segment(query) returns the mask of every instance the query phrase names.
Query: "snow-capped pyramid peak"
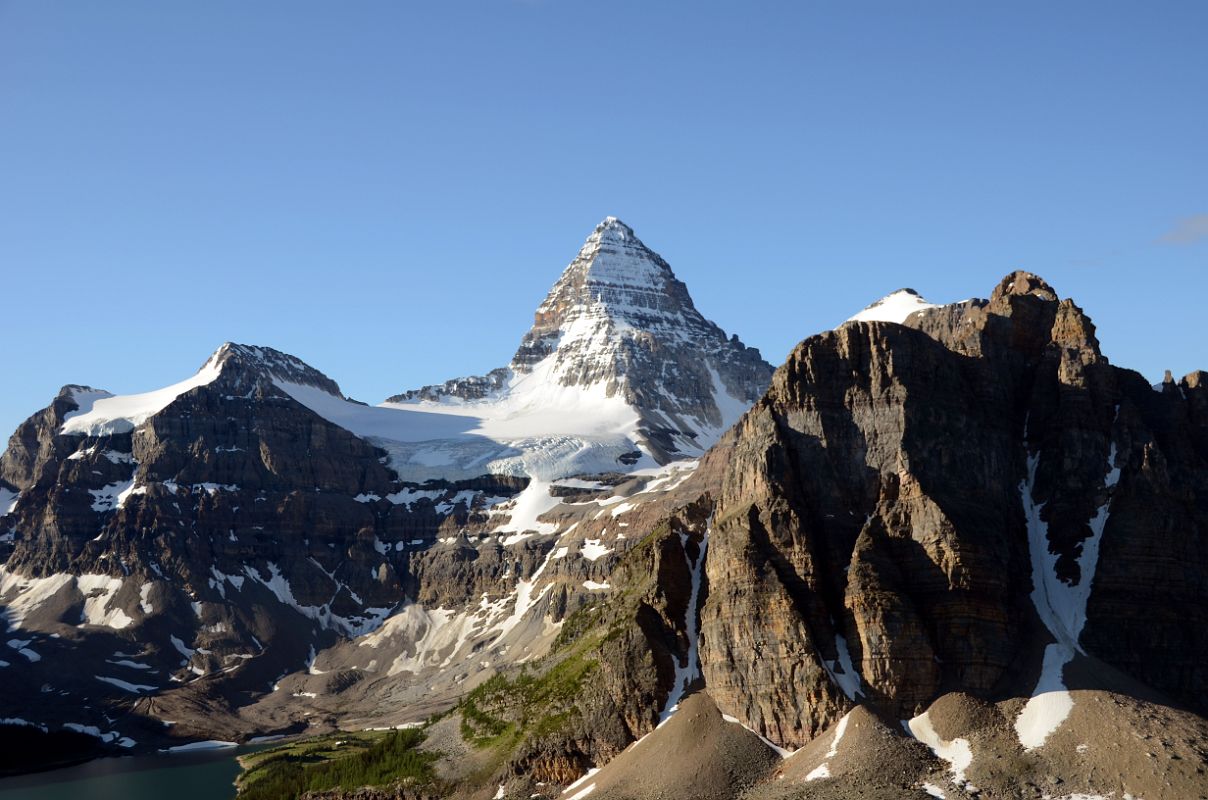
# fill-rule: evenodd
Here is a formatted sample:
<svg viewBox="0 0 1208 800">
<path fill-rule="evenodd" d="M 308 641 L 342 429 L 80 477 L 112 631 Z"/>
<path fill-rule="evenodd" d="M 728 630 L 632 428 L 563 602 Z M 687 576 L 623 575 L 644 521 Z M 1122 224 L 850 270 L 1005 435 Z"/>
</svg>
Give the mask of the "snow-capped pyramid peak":
<svg viewBox="0 0 1208 800">
<path fill-rule="evenodd" d="M 876 301 L 846 320 L 846 322 L 870 322 L 874 321 L 902 323 L 913 313 L 923 310 L 938 307 L 924 299 L 916 290 L 909 288 L 902 288 Z"/>
<path fill-rule="evenodd" d="M 515 371 L 524 372 L 558 348 L 569 346 L 579 338 L 591 338 L 596 349 L 604 348 L 622 332 L 633 330 L 651 332 L 675 329 L 683 332 L 708 324 L 696 310 L 684 284 L 678 281 L 667 262 L 643 243 L 628 226 L 615 217 L 606 217 L 589 236 L 576 257 L 565 269 L 535 313 L 533 327 L 523 341 L 511 365 Z"/>
<path fill-rule="evenodd" d="M 642 445 L 659 460 L 706 447 L 765 389 L 772 370 L 756 351 L 731 338 L 697 311 L 686 287 L 664 259 L 644 244 L 628 225 L 611 215 L 597 225 L 535 312 L 533 326 L 524 337 L 509 366 L 479 378 L 460 379 L 389 398 L 391 402 L 459 400 L 493 402 L 514 409 L 559 408 L 579 405 L 584 395 L 625 405 L 636 416 L 635 427 Z"/>
<path fill-rule="evenodd" d="M 586 239 L 575 259 L 569 264 L 553 287 L 538 312 L 569 293 L 577 293 L 583 301 L 591 299 L 591 287 L 618 285 L 640 288 L 659 289 L 671 282 L 676 282 L 675 276 L 667 262 L 643 243 L 630 227 L 615 217 L 609 216 L 602 221 Z"/>
</svg>

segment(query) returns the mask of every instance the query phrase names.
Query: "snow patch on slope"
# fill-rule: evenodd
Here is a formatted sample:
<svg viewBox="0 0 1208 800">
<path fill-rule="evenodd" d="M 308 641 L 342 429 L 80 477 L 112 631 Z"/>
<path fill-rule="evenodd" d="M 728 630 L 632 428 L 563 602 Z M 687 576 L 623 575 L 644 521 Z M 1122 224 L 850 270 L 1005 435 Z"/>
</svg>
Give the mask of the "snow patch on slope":
<svg viewBox="0 0 1208 800">
<path fill-rule="evenodd" d="M 114 596 L 123 587 L 123 580 L 116 577 L 86 574 L 76 578 L 77 589 L 85 596 L 83 616 L 81 623 L 121 630 L 133 624 L 133 619 L 120 608 L 111 608 L 110 603 Z"/>
<path fill-rule="evenodd" d="M 805 776 L 805 782 L 830 777 L 829 760 L 837 755 L 838 747 L 844 736 L 849 720 L 851 712 L 847 712 L 839 721 L 836 727 L 834 736 L 824 757 L 825 761 Z"/>
<path fill-rule="evenodd" d="M 107 485 L 99 489 L 88 490 L 93 498 L 92 511 L 103 512 L 123 507 L 125 501 L 130 495 L 135 487 L 133 477 L 132 479 Z"/>
<path fill-rule="evenodd" d="M 509 514 L 508 522 L 495 528 L 494 533 L 513 533 L 519 536 L 506 537 L 502 542 L 505 546 L 519 541 L 527 535 L 538 534 L 550 534 L 556 531 L 557 524 L 539 521 L 539 517 L 548 512 L 560 504 L 562 499 L 551 494 L 551 484 L 545 481 L 533 479 L 524 490 L 511 501 L 492 508 L 491 514 Z"/>
<path fill-rule="evenodd" d="M 94 574 L 79 575 L 57 574 L 39 578 L 26 577 L 0 568 L 0 599 L 3 603 L 2 615 L 13 629 L 20 628 L 26 617 L 64 592 L 71 592 L 77 599 L 81 594 L 84 598 L 83 612 L 79 624 L 95 625 L 120 630 L 133 625 L 133 620 L 122 608 L 110 608 L 111 602 L 124 583 L 121 578 Z"/>
<path fill-rule="evenodd" d="M 1074 655 L 1069 645 L 1057 643 L 1047 645 L 1044 655 L 1041 676 L 1031 696 L 1015 721 L 1014 725 L 1019 742 L 1025 749 L 1030 750 L 1042 746 L 1050 735 L 1058 729 L 1073 709 L 1073 699 L 1063 682 L 1063 668 Z"/>
<path fill-rule="evenodd" d="M 358 646 L 376 649 L 392 644 L 402 643 L 403 652 L 393 659 L 387 673 L 391 676 L 403 673 L 416 674 L 426 669 L 447 667 L 459 658 L 466 658 L 471 652 L 481 654 L 488 648 L 498 646 L 532 617 L 536 607 L 553 587 L 549 582 L 538 591 L 537 585 L 546 568 L 556 557 L 557 550 L 552 550 L 529 579 L 519 581 L 512 592 L 497 600 L 491 602 L 484 593 L 477 606 L 468 611 L 451 609 L 429 609 L 417 603 L 409 603 L 385 621 L 381 628 L 358 641 Z"/>
<path fill-rule="evenodd" d="M 584 559 L 594 562 L 604 555 L 613 552 L 613 549 L 607 547 L 598 539 L 589 539 L 584 541 L 580 550 L 580 554 Z"/>
<path fill-rule="evenodd" d="M 782 760 L 786 760 L 794 755 L 797 751 L 791 751 L 781 747 L 757 731 L 741 722 L 738 718 L 722 713 L 722 718 L 725 722 L 738 725 L 744 729 L 758 737 L 761 741 L 778 755 Z"/>
<path fill-rule="evenodd" d="M 324 628 L 340 632 L 349 637 L 363 636 L 379 628 L 389 616 L 393 608 L 362 608 L 362 613 L 345 617 L 332 613 L 330 602 L 319 606 L 305 605 L 297 600 L 290 584 L 275 562 L 267 562 L 269 577 L 265 579 L 257 568 L 249 565 L 245 566 L 245 575 L 253 581 L 264 586 L 283 604 L 292 608 L 304 616 L 319 623 Z M 336 585 L 332 600 L 336 597 L 344 587 L 332 578 Z M 236 583 L 234 578 L 222 575 L 223 579 Z M 235 586 L 241 588 L 242 582 Z"/>
<path fill-rule="evenodd" d="M 965 772 L 972 763 L 973 755 L 970 743 L 967 739 L 959 738 L 949 741 L 943 741 L 934 728 L 929 718 L 928 711 L 906 722 L 909 731 L 913 736 L 932 750 L 936 756 L 947 762 L 954 781 L 959 784 L 965 784 Z"/>
<path fill-rule="evenodd" d="M 16 508 L 20 493 L 0 486 L 0 516 L 12 513 Z"/>
<path fill-rule="evenodd" d="M 155 691 L 158 687 L 151 685 L 144 685 L 134 684 L 118 679 L 106 676 L 99 676 L 93 676 L 99 681 L 107 683 L 130 693 L 135 694 L 145 694 L 149 692 Z"/>
</svg>

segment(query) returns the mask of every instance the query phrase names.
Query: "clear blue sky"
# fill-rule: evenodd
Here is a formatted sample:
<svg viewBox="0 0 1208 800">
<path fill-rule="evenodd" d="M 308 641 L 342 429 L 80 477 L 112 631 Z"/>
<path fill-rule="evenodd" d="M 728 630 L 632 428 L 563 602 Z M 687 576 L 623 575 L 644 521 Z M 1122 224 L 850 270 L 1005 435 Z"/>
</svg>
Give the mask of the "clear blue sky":
<svg viewBox="0 0 1208 800">
<path fill-rule="evenodd" d="M 0 428 L 4 436 L 70 381 L 131 393 L 184 379 L 224 340 L 270 345 L 303 357 L 362 400 L 506 364 L 539 301 L 599 218 L 617 214 L 669 260 L 705 314 L 779 363 L 798 339 L 832 326 L 885 292 L 911 285 L 936 302 L 985 295 L 1014 267 L 1037 272 L 1090 311 L 1110 358 L 1153 377 L 1208 366 L 1202 314 L 1208 294 L 1208 2 L 695 3 L 463 0 L 443 2 L 60 2 L 0 0 L 0 328 L 3 357 Z"/>
</svg>

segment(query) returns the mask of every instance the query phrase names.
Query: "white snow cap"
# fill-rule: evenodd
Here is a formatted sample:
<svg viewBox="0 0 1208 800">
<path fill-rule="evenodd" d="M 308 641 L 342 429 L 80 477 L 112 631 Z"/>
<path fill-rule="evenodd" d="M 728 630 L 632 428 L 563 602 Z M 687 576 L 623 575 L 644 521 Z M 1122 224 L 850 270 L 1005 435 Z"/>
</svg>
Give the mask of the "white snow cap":
<svg viewBox="0 0 1208 800">
<path fill-rule="evenodd" d="M 160 412 L 184 393 L 214 383 L 230 365 L 267 376 L 276 381 L 317 388 L 327 393 L 342 397 L 337 384 L 296 357 L 270 348 L 226 342 L 211 354 L 199 371 L 191 377 L 167 387 L 144 393 L 127 395 L 114 395 L 108 392 L 77 386 L 65 387 L 79 408 L 66 414 L 60 433 L 91 436 L 129 432 Z"/>
<path fill-rule="evenodd" d="M 871 304 L 855 315 L 847 319 L 846 322 L 866 322 L 879 321 L 884 322 L 903 323 L 909 315 L 917 311 L 939 307 L 927 301 L 913 289 L 903 288 L 884 297 Z"/>
<path fill-rule="evenodd" d="M 664 307 L 668 301 L 659 297 L 676 279 L 669 265 L 638 238 L 630 227 L 614 216 L 608 216 L 598 224 L 584 242 L 575 259 L 569 264 L 537 310 L 537 318 L 561 317 L 564 324 L 582 317 L 608 318 L 616 328 L 630 326 L 654 332 L 664 329 L 679 331 L 695 322 L 704 322 L 685 296 L 687 308 Z M 568 301 L 584 304 L 569 310 L 561 307 Z"/>
<path fill-rule="evenodd" d="M 612 230 L 617 231 L 622 238 L 633 236 L 633 230 L 615 216 L 609 215 L 604 218 L 597 226 L 597 232 L 605 230 Z"/>
<path fill-rule="evenodd" d="M 221 348 L 209 358 L 198 372 L 188 379 L 164 388 L 138 394 L 115 396 L 107 392 L 93 391 L 72 391 L 73 397 L 78 406 L 77 410 L 67 413 L 60 433 L 93 436 L 129 432 L 146 420 L 156 414 L 182 394 L 193 389 L 213 382 L 220 374 Z"/>
</svg>

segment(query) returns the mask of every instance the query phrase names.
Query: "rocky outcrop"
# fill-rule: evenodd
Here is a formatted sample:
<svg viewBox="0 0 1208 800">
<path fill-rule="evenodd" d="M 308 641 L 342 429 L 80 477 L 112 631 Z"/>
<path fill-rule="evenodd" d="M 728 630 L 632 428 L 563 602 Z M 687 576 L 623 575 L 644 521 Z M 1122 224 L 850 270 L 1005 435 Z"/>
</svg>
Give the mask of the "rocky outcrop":
<svg viewBox="0 0 1208 800">
<path fill-rule="evenodd" d="M 1021 492 L 1041 507 L 1043 548 L 1055 558 L 1055 580 L 1090 594 L 1083 627 L 1067 631 L 1075 646 L 1202 711 L 1208 706 L 1202 665 L 1208 644 L 1204 499 L 1208 478 L 1199 382 L 1194 376 L 1157 394 L 1137 374 L 1111 366 L 1100 353 L 1093 325 L 1080 309 L 1032 274 L 1014 273 L 986 300 L 912 313 L 905 324 L 851 323 L 803 341 L 775 375 L 768 393 L 732 432 L 708 559 L 709 595 L 702 616 L 702 662 L 707 686 L 721 709 L 785 746 L 807 743 L 859 700 L 900 719 L 917 715 L 943 692 L 958 690 L 982 696 L 1030 689 L 1018 671 L 1052 635 L 1041 622 L 1032 595 L 1038 581 Z"/>
<path fill-rule="evenodd" d="M 535 788 L 547 783 L 566 784 L 581 776 L 590 766 L 607 763 L 657 726 L 666 717 L 682 676 L 677 670 L 696 658 L 689 638 L 694 563 L 701 563 L 709 502 L 695 502 L 679 508 L 629 547 L 609 575 L 614 591 L 602 602 L 582 602 L 567 615 L 549 656 L 533 666 L 536 677 L 491 682 L 471 692 L 460 708 L 472 731 L 487 730 L 504 723 L 520 726 L 521 737 L 498 780 L 517 792 L 517 785 Z"/>
<path fill-rule="evenodd" d="M 74 450 L 73 442 L 58 440 L 56 435 L 67 414 L 78 409 L 77 395 L 108 395 L 86 386 L 69 385 L 63 387 L 48 407 L 24 421 L 10 437 L 6 448 L 0 456 L 0 481 L 19 490 L 24 490 L 56 480 L 56 466 Z"/>
<path fill-rule="evenodd" d="M 439 402 L 442 398 L 454 397 L 465 400 L 480 400 L 487 399 L 504 389 L 510 374 L 508 368 L 497 368 L 489 372 L 484 376 L 471 376 L 452 379 L 441 384 L 422 387 L 418 389 L 406 391 L 388 398 L 387 402 L 398 403 L 416 401 L 426 401 Z"/>
</svg>

